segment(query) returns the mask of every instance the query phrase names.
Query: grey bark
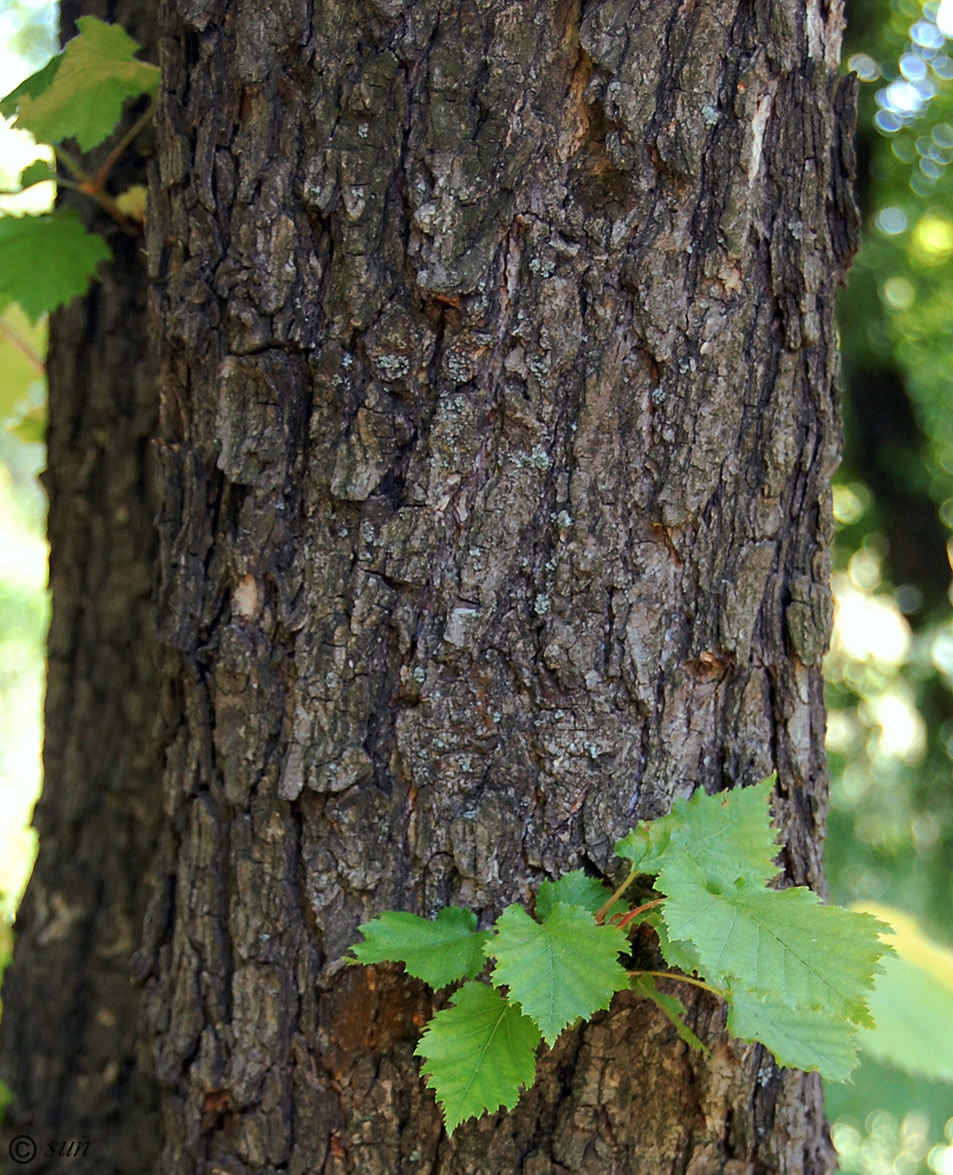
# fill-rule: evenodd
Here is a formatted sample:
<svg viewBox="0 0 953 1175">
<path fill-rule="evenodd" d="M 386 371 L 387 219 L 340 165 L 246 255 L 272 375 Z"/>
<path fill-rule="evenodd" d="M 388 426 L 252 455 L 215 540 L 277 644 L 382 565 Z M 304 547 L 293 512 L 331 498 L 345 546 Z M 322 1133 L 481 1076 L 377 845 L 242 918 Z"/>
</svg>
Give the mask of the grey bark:
<svg viewBox="0 0 953 1175">
<path fill-rule="evenodd" d="M 49 497 L 51 625 L 48 641 L 44 791 L 33 818 L 39 834 L 39 857 L 16 919 L 14 961 L 4 977 L 0 1061 L 3 1079 L 15 1095 L 0 1137 L 0 1165 L 7 1164 L 9 1139 L 26 1134 L 37 1143 L 37 1162 L 10 1169 L 135 1174 L 151 1171 L 158 1150 L 157 1085 L 137 1034 L 142 992 L 129 982 L 132 958 L 139 945 L 161 813 L 161 751 L 154 736 L 157 663 L 151 596 L 156 553 L 155 500 L 149 490 L 149 445 L 155 430 L 158 400 L 146 318 L 146 278 L 142 241 L 123 235 L 85 199 L 66 196 L 96 229 L 105 233 L 116 258 L 90 296 L 53 315 L 50 324 L 48 466 L 43 480 Z M 118 21 L 154 55 L 155 7 L 138 0 L 117 5 L 63 3 L 61 15 L 64 40 L 75 34 L 75 18 L 85 12 Z M 44 1158 L 50 1141 L 89 1141 L 88 1158 Z M 143 159 L 133 150 L 122 161 L 119 178 L 130 184 L 145 180 Z"/>
<path fill-rule="evenodd" d="M 432 999 L 396 968 L 346 968 L 340 960 L 361 922 L 386 907 L 430 914 L 450 900 L 477 909 L 482 923 L 568 867 L 610 872 L 614 839 L 694 789 L 752 784 L 776 769 L 786 876 L 823 888 L 820 854 L 826 800 L 820 660 L 829 633 L 829 482 L 838 443 L 832 298 L 852 250 L 848 85 L 836 78 L 842 12 L 837 0 L 594 0 L 581 4 L 518 0 L 262 4 L 166 0 L 158 25 L 163 82 L 147 231 L 160 396 L 160 733 L 166 759 L 157 878 L 135 969 L 147 988 L 140 1044 L 162 1086 L 161 1172 L 586 1175 L 820 1175 L 832 1167 L 817 1078 L 778 1070 L 764 1051 L 726 1038 L 723 1008 L 700 993 L 690 1014 L 712 1055 L 690 1054 L 666 1022 L 630 992 L 542 1056 L 537 1084 L 512 1112 L 465 1125 L 449 1140 L 411 1053 Z"/>
</svg>

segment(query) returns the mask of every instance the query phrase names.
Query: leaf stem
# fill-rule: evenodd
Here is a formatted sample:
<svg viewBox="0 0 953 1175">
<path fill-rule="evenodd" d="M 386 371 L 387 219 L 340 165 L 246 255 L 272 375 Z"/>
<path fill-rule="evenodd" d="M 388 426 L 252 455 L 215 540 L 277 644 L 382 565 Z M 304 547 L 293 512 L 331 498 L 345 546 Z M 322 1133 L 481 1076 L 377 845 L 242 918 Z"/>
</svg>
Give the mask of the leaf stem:
<svg viewBox="0 0 953 1175">
<path fill-rule="evenodd" d="M 623 929 L 632 921 L 641 914 L 648 910 L 663 904 L 667 898 L 663 897 L 651 901 L 627 912 L 625 915 L 621 916 L 619 921 L 614 923 L 619 929 Z"/>
<path fill-rule="evenodd" d="M 91 198 L 130 236 L 140 236 L 140 228 L 123 213 L 113 198 L 103 191 L 94 178 L 90 176 L 70 153 L 58 145 L 52 144 L 57 161 L 73 175 L 75 182 L 59 180 L 63 185 L 78 191 Z"/>
<path fill-rule="evenodd" d="M 709 992 L 725 1000 L 725 993 L 703 981 L 677 972 L 650 970 L 636 970 L 627 972 L 631 976 L 649 975 L 656 978 L 669 979 L 693 985 Z"/>
<path fill-rule="evenodd" d="M 623 882 L 609 898 L 606 902 L 597 912 L 595 916 L 595 921 L 601 925 L 604 921 L 606 915 L 616 901 L 620 899 L 622 895 L 629 886 L 638 875 L 636 869 L 632 868 Z"/>
<path fill-rule="evenodd" d="M 92 183 L 91 178 L 76 159 L 70 153 L 54 143 L 52 147 L 57 161 L 65 167 L 80 185 L 87 185 L 83 190 L 88 192 L 88 186 Z"/>
<path fill-rule="evenodd" d="M 112 168 L 125 151 L 152 118 L 155 110 L 155 104 L 150 102 L 148 108 L 122 137 L 106 157 L 98 169 L 92 182 L 100 190 L 104 187 L 105 183 Z"/>
<path fill-rule="evenodd" d="M 140 227 L 123 213 L 113 198 L 103 191 L 93 189 L 84 185 L 80 185 L 80 191 L 89 196 L 108 214 L 124 232 L 131 236 L 139 236 L 141 231 Z"/>
</svg>

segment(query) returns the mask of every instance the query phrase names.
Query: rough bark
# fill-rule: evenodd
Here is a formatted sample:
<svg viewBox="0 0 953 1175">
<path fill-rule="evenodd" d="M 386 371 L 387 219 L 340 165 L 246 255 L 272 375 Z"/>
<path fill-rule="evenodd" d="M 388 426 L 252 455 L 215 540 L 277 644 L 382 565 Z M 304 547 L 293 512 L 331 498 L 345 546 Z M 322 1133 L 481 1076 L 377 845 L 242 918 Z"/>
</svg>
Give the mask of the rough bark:
<svg viewBox="0 0 953 1175">
<path fill-rule="evenodd" d="M 836 455 L 832 297 L 852 247 L 846 130 L 852 96 L 834 76 L 841 28 L 838 0 L 593 0 L 580 4 L 375 0 L 307 6 L 167 0 L 158 28 L 164 79 L 149 219 L 153 327 L 161 353 L 160 686 L 156 689 L 147 607 L 151 551 L 143 470 L 153 408 L 137 252 L 129 247 L 94 299 L 58 317 L 51 366 L 50 474 L 54 604 L 40 860 L 19 920 L 17 958 L 4 989 L 6 1071 L 19 1096 L 10 1131 L 93 1139 L 95 1170 L 146 1171 L 161 1132 L 160 1172 L 632 1174 L 820 1175 L 832 1165 L 816 1079 L 778 1071 L 763 1051 L 725 1038 L 723 1009 L 700 994 L 691 1015 L 712 1056 L 691 1054 L 654 1010 L 628 994 L 542 1057 L 537 1085 L 512 1113 L 465 1125 L 448 1141 L 411 1052 L 430 999 L 394 969 L 345 969 L 340 960 L 360 921 L 388 906 L 428 913 L 449 900 L 476 907 L 484 921 L 564 868 L 610 869 L 614 838 L 694 788 L 751 784 L 776 768 L 787 877 L 818 886 L 826 790 L 819 660 L 828 636 L 829 477 Z M 148 983 L 143 1033 L 128 977 L 158 820 L 163 822 L 158 874 L 135 970 Z M 157 692 L 167 772 L 160 802 L 149 730 Z M 149 1128 L 151 1065 L 163 1086 L 161 1130 Z M 109 12 L 149 45 L 142 9 Z"/>
<path fill-rule="evenodd" d="M 39 834 L 39 857 L 16 920 L 14 960 L 4 979 L 1 1053 L 3 1078 L 16 1096 L 4 1124 L 0 1164 L 5 1164 L 10 1137 L 27 1134 L 37 1143 L 38 1160 L 15 1169 L 132 1174 L 151 1171 L 158 1147 L 157 1087 L 137 1036 L 141 992 L 130 981 L 131 959 L 139 944 L 161 810 L 162 758 L 154 735 L 157 663 L 151 594 L 156 553 L 155 502 L 148 488 L 149 447 L 157 415 L 155 365 L 149 358 L 143 242 L 126 236 L 90 210 L 91 202 L 71 199 L 97 229 L 106 233 L 116 258 L 90 296 L 53 315 L 50 330 L 48 466 L 44 481 L 49 498 L 51 621 L 48 645 L 44 790 L 33 819 Z M 114 5 L 63 3 L 63 39 L 75 34 L 75 18 L 84 12 L 119 21 L 154 54 L 155 8 L 145 0 Z M 53 1140 L 89 1141 L 87 1158 L 43 1159 Z M 121 165 L 127 183 L 144 181 L 143 162 L 131 151 Z"/>
<path fill-rule="evenodd" d="M 652 1008 L 627 995 L 542 1058 L 538 1083 L 513 1113 L 465 1125 L 448 1141 L 411 1052 L 429 1001 L 420 987 L 391 970 L 345 969 L 340 960 L 360 921 L 389 906 L 429 914 L 450 900 L 477 908 L 484 923 L 537 882 L 572 866 L 611 869 L 611 845 L 636 819 L 664 813 L 675 796 L 758 781 L 776 768 L 787 877 L 821 887 L 820 848 L 826 799 L 820 661 L 828 636 L 829 481 L 838 439 L 832 299 L 852 247 L 844 131 L 853 97 L 835 75 L 842 13 L 838 0 L 593 0 L 580 4 L 508 0 L 271 4 L 167 0 L 160 21 L 164 84 L 148 232 L 161 360 L 163 494 L 160 618 L 166 653 L 165 879 L 148 918 L 149 1018 L 165 1093 L 162 1172 L 643 1173 L 826 1173 L 832 1162 L 816 1078 L 778 1070 L 763 1051 L 725 1038 L 723 1009 L 702 995 L 693 1006 L 693 1027 L 713 1044 L 710 1059 L 688 1052 Z"/>
</svg>

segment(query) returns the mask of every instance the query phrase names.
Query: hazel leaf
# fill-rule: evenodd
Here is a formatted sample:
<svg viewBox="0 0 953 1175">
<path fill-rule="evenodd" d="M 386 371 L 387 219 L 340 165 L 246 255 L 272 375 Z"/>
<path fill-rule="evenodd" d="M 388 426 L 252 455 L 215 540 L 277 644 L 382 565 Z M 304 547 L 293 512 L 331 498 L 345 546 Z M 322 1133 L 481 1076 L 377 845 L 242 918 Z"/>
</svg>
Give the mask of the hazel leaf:
<svg viewBox="0 0 953 1175">
<path fill-rule="evenodd" d="M 452 1007 L 439 1011 L 424 1031 L 414 1053 L 424 1058 L 422 1071 L 442 1108 L 446 1129 L 451 1134 L 462 1121 L 500 1108 L 511 1109 L 516 1105 L 522 1088 L 531 1086 L 535 1078 L 535 1054 L 540 1037 L 537 1027 L 519 1008 L 485 983 L 470 981 L 451 996 Z"/>
</svg>

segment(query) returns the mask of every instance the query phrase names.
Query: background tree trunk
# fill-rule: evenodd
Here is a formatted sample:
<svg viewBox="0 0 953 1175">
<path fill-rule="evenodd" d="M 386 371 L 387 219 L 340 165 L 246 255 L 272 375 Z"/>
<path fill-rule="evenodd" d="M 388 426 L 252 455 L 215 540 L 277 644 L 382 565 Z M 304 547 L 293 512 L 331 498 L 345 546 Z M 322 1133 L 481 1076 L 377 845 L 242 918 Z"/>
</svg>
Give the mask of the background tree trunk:
<svg viewBox="0 0 953 1175">
<path fill-rule="evenodd" d="M 835 78 L 842 12 L 836 0 L 598 2 L 331 0 L 318 6 L 167 0 L 158 29 L 163 83 L 147 232 L 160 389 L 161 735 L 166 757 L 161 853 L 137 971 L 148 983 L 142 1038 L 163 1087 L 160 1172 L 591 1175 L 820 1175 L 832 1166 L 816 1078 L 777 1070 L 763 1050 L 726 1039 L 722 1007 L 700 994 L 691 1017 L 713 1054 L 691 1055 L 653 1008 L 628 993 L 541 1058 L 538 1083 L 513 1112 L 464 1125 L 449 1141 L 411 1053 L 430 998 L 395 969 L 345 968 L 340 959 L 362 921 L 388 906 L 429 914 L 448 900 L 473 906 L 484 921 L 567 867 L 611 870 L 614 839 L 694 788 L 754 783 L 775 769 L 787 877 L 819 887 L 825 788 L 820 658 L 828 636 L 829 477 L 835 461 L 833 290 L 850 256 L 849 87 Z M 43 882 L 35 882 L 9 991 L 43 958 L 28 930 Z M 51 778 L 51 804 L 72 804 L 86 783 Z M 117 865 L 106 852 L 83 868 L 88 886 Z M 128 721 L 144 754 L 146 714 Z M 48 1064 L 69 1068 L 63 1040 Z"/>
<path fill-rule="evenodd" d="M 66 196 L 108 239 L 116 258 L 90 296 L 53 315 L 50 323 L 48 465 L 43 481 L 49 497 L 50 579 L 53 607 L 48 645 L 44 791 L 33 818 L 39 834 L 39 857 L 16 920 L 14 960 L 4 979 L 1 1053 L 3 1078 L 16 1096 L 3 1128 L 2 1163 L 12 1136 L 27 1134 L 37 1142 L 39 1158 L 23 1170 L 145 1173 L 153 1168 L 158 1147 L 157 1087 L 137 1033 L 141 992 L 130 984 L 130 964 L 140 939 L 161 812 L 162 757 L 154 735 L 157 686 L 157 660 L 151 595 L 156 554 L 155 503 L 147 472 L 158 401 L 146 313 L 146 275 L 141 241 L 124 236 L 85 199 Z M 60 9 L 64 41 L 75 34 L 75 17 L 87 13 L 118 21 L 155 56 L 155 8 L 146 0 L 125 0 L 119 6 L 65 1 Z M 90 1141 L 89 1159 L 41 1160 L 52 1139 Z M 119 169 L 125 183 L 144 182 L 144 164 L 130 151 Z"/>
<path fill-rule="evenodd" d="M 652 1008 L 627 995 L 544 1056 L 537 1085 L 513 1113 L 467 1125 L 448 1141 L 411 1053 L 428 997 L 399 973 L 346 968 L 340 960 L 359 922 L 388 906 L 428 913 L 450 900 L 476 907 L 485 922 L 540 880 L 573 866 L 610 869 L 613 839 L 693 789 L 755 782 L 777 767 L 787 876 L 817 886 L 825 797 L 820 659 L 828 637 L 829 477 L 835 462 L 833 294 L 851 251 L 843 137 L 853 96 L 835 77 L 842 15 L 838 2 L 522 2 L 240 5 L 181 0 L 163 14 L 159 173 L 150 198 L 150 252 L 160 341 L 164 488 L 160 617 L 167 658 L 166 885 L 151 914 L 150 1020 L 166 1095 L 162 1172 L 646 1172 L 825 1172 L 832 1164 L 816 1078 L 778 1071 L 763 1051 L 724 1038 L 722 1008 L 700 996 L 693 1026 L 713 1043 L 711 1059 L 690 1054 Z"/>
</svg>

